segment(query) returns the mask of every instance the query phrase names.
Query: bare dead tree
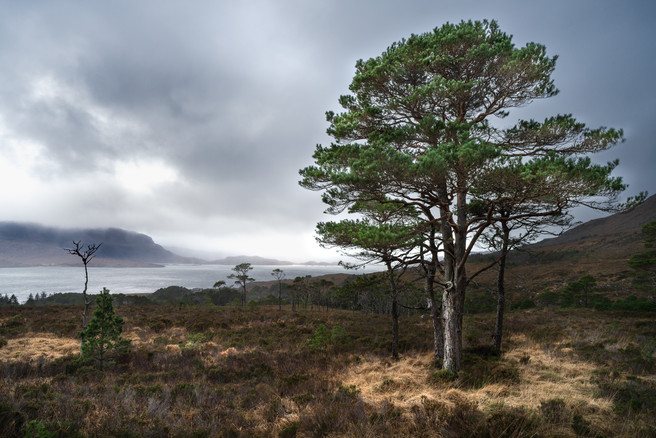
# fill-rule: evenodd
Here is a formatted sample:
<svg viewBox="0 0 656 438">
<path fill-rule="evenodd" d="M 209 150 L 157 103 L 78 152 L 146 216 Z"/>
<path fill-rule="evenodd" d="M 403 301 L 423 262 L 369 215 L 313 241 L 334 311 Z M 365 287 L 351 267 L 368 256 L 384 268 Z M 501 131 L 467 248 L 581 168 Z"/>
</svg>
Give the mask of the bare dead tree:
<svg viewBox="0 0 656 438">
<path fill-rule="evenodd" d="M 71 255 L 78 256 L 83 262 L 85 274 L 85 280 L 83 292 L 84 308 L 82 316 L 82 329 L 86 331 L 87 325 L 88 309 L 91 302 L 87 294 L 88 284 L 88 270 L 87 268 L 90 261 L 94 258 L 95 254 L 99 249 L 103 243 L 97 244 L 95 243 L 87 245 L 86 249 L 84 249 L 81 241 L 73 241 L 73 248 L 63 248 Z M 81 345 L 84 345 L 84 340 L 82 337 Z"/>
</svg>

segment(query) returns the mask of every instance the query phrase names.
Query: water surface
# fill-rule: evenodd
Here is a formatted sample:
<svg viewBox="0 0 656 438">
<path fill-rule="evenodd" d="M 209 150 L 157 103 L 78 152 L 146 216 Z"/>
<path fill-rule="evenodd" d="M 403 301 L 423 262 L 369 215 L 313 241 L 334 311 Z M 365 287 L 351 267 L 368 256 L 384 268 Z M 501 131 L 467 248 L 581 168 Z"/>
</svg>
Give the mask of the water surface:
<svg viewBox="0 0 656 438">
<path fill-rule="evenodd" d="M 226 277 L 231 273 L 232 266 L 224 265 L 167 265 L 163 267 L 151 268 L 111 268 L 89 267 L 89 293 L 98 293 L 104 286 L 114 293 L 151 293 L 160 288 L 175 285 L 191 288 L 210 288 L 216 281 L 223 280 L 230 286 L 234 282 Z M 82 292 L 84 284 L 84 268 L 80 267 L 52 267 L 0 268 L 0 295 L 15 295 L 21 303 L 25 302 L 30 294 L 50 293 Z M 258 265 L 249 274 L 258 281 L 266 281 L 275 279 L 271 274 L 272 270 L 278 268 L 284 271 L 288 280 L 299 276 L 310 275 L 315 276 L 334 273 L 354 273 L 339 266 L 308 266 L 304 265 L 270 266 Z"/>
</svg>

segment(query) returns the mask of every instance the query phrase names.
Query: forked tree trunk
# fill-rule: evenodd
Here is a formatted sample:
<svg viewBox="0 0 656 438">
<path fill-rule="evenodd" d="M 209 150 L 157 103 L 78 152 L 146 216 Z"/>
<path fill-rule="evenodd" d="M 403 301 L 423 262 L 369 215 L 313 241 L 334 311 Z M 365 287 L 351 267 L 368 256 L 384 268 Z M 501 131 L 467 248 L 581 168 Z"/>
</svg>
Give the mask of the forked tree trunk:
<svg viewBox="0 0 656 438">
<path fill-rule="evenodd" d="M 424 290 L 429 302 L 433 331 L 433 349 L 435 359 L 442 361 L 444 352 L 444 342 L 442 318 L 442 299 L 436 299 L 435 290 L 437 267 L 439 263 L 438 254 L 438 247 L 436 243 L 436 225 L 431 221 L 430 230 L 428 241 L 429 245 L 430 259 L 428 262 L 424 261 L 422 253 L 422 266 L 425 276 Z"/>
<path fill-rule="evenodd" d="M 466 269 L 465 265 L 467 234 L 467 217 L 466 194 L 465 190 L 460 190 L 457 195 L 456 207 L 457 215 L 457 225 L 456 232 L 452 234 L 451 225 L 442 226 L 442 232 L 445 244 L 445 256 L 444 260 L 445 270 L 445 288 L 443 298 L 444 332 L 444 358 L 443 369 L 456 373 L 462 369 L 462 338 L 465 294 L 466 290 Z M 462 181 L 458 181 L 460 187 L 466 187 Z M 455 243 L 450 237 L 455 234 Z M 450 241 L 454 244 L 449 245 Z"/>
</svg>

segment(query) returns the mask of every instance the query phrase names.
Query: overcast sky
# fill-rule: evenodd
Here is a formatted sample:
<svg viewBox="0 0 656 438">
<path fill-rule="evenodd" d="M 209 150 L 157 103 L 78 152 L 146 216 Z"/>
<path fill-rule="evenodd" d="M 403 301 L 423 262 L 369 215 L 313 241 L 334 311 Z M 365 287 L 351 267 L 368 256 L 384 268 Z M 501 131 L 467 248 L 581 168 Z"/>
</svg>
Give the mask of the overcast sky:
<svg viewBox="0 0 656 438">
<path fill-rule="evenodd" d="M 337 251 L 320 249 L 313 238 L 316 222 L 327 219 L 319 194 L 298 187 L 298 170 L 310 164 L 316 143 L 327 144 L 325 110 L 339 110 L 337 98 L 347 93 L 356 60 L 378 56 L 394 41 L 452 22 L 471 19 L 496 19 L 518 47 L 532 41 L 546 45 L 549 55 L 559 55 L 554 78 L 561 94 L 510 113 L 509 120 L 570 113 L 590 127 L 608 126 L 624 129 L 626 142 L 595 158 L 601 162 L 620 157 L 617 173 L 630 185 L 627 196 L 645 190 L 656 194 L 656 84 L 656 3 L 651 0 L 445 1 L 357 1 L 257 0 L 241 1 L 0 1 L 0 221 L 26 221 L 62 227 L 116 227 L 146 233 L 165 246 L 191 247 L 228 255 L 248 254 L 298 261 L 339 259 Z"/>
</svg>

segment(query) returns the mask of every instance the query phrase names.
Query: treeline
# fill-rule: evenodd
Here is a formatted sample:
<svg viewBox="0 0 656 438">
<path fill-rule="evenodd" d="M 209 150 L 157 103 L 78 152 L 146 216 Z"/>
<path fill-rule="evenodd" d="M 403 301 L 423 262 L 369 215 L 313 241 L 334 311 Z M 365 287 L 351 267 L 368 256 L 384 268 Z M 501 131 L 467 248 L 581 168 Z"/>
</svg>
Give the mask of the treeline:
<svg viewBox="0 0 656 438">
<path fill-rule="evenodd" d="M 511 309 L 526 309 L 536 307 L 584 308 L 592 308 L 599 311 L 614 310 L 637 311 L 656 311 L 656 302 L 645 298 L 631 295 L 623 299 L 612 300 L 608 297 L 599 292 L 596 286 L 596 279 L 591 275 L 584 275 L 578 280 L 573 282 L 569 282 L 565 288 L 559 292 L 546 290 L 536 295 L 535 299 L 528 299 L 517 301 L 511 305 Z"/>
<path fill-rule="evenodd" d="M 291 305 L 299 309 L 340 309 L 368 313 L 389 315 L 392 311 L 392 301 L 386 286 L 386 280 L 381 273 L 351 276 L 339 285 L 320 277 L 305 276 L 281 283 L 282 305 Z M 590 308 L 597 310 L 656 311 L 656 302 L 632 295 L 622 299 L 613 300 L 601 293 L 593 276 L 585 275 L 578 280 L 569 283 L 560 291 L 545 290 L 530 298 L 522 298 L 509 303 L 512 310 L 528 309 L 537 307 Z M 146 295 L 113 294 L 115 304 L 120 306 L 149 305 L 240 306 L 241 293 L 238 289 L 230 287 L 191 289 L 180 286 L 170 286 Z M 421 287 L 412 280 L 413 274 L 409 273 L 408 280 L 402 282 L 398 298 L 401 314 L 409 316 L 429 312 L 428 303 Z M 23 306 L 72 305 L 84 305 L 82 293 L 61 293 L 47 294 L 43 292 L 35 295 L 31 294 Z M 472 291 L 465 304 L 465 314 L 492 313 L 496 307 L 496 291 L 489 289 Z M 278 284 L 264 285 L 255 284 L 248 292 L 247 306 L 278 305 Z M 0 296 L 0 306 L 21 306 L 15 295 L 9 295 Z"/>
</svg>

